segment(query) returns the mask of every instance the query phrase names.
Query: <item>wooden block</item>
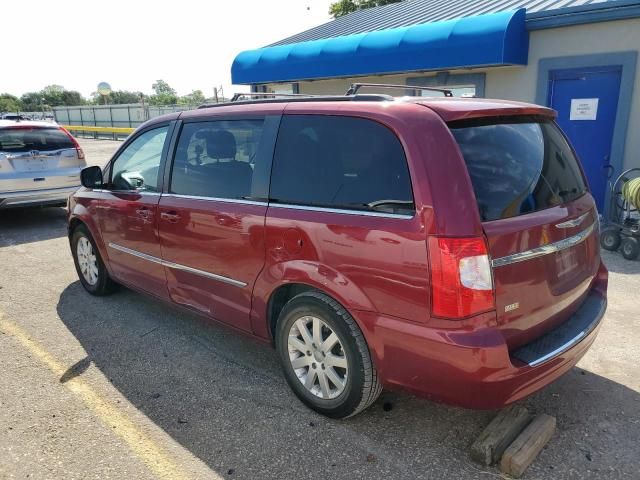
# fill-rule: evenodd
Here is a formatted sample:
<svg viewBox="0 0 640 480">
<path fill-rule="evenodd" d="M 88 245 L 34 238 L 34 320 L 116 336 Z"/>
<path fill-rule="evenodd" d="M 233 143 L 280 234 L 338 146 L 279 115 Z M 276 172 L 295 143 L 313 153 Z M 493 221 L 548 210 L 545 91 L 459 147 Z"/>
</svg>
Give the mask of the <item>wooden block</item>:
<svg viewBox="0 0 640 480">
<path fill-rule="evenodd" d="M 531 416 L 525 407 L 518 405 L 514 405 L 499 412 L 476 440 L 471 447 L 471 458 L 475 461 L 486 466 L 491 465 L 497 462 L 505 450 L 528 424 L 531 420 Z"/>
<path fill-rule="evenodd" d="M 515 478 L 519 478 L 534 460 L 542 449 L 548 442 L 555 431 L 556 423 L 556 418 L 548 415 L 542 414 L 534 419 L 505 451 L 500 464 L 501 471 Z"/>
</svg>

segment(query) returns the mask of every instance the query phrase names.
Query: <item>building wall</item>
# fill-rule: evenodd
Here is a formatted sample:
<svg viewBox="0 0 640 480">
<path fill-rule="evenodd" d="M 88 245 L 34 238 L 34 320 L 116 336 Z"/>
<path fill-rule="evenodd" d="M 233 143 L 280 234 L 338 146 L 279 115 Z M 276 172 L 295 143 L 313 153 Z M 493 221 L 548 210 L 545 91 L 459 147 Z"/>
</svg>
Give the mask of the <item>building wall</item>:
<svg viewBox="0 0 640 480">
<path fill-rule="evenodd" d="M 535 102 L 538 78 L 538 65 L 540 60 L 546 58 L 629 51 L 638 51 L 640 47 L 640 19 L 623 20 L 534 31 L 530 33 L 529 64 L 525 67 L 506 67 L 462 70 L 450 73 L 477 73 L 484 72 L 486 76 L 485 97 Z M 299 82 L 299 93 L 318 94 L 344 94 L 352 82 L 359 82 L 402 84 L 410 84 L 412 78 L 436 75 L 435 72 L 414 73 L 407 74 L 375 76 L 308 81 Z M 624 158 L 624 168 L 640 167 L 640 88 L 640 63 L 635 78 L 631 112 L 629 120 Z M 268 86 L 269 90 L 281 88 L 277 83 Z"/>
<path fill-rule="evenodd" d="M 529 65 L 525 68 L 508 68 L 489 70 L 486 75 L 486 96 L 534 102 L 536 98 L 539 60 L 547 58 L 630 51 L 638 51 L 640 47 L 640 19 L 625 20 L 534 31 L 530 35 Z M 633 89 L 632 104 L 625 144 L 624 168 L 640 167 L 640 130 L 640 65 L 637 70 Z"/>
</svg>

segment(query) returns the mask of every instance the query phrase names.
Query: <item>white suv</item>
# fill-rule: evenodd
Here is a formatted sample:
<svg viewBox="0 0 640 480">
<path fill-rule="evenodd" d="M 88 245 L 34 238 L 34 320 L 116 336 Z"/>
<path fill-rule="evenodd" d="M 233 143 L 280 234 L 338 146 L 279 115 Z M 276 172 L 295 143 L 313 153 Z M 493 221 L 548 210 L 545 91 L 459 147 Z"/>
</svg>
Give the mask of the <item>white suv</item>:
<svg viewBox="0 0 640 480">
<path fill-rule="evenodd" d="M 78 143 L 67 130 L 54 124 L 45 122 L 0 120 L 0 209 L 14 206 L 59 205 L 66 204 L 67 197 L 80 186 L 80 170 L 86 166 L 84 154 Z"/>
</svg>

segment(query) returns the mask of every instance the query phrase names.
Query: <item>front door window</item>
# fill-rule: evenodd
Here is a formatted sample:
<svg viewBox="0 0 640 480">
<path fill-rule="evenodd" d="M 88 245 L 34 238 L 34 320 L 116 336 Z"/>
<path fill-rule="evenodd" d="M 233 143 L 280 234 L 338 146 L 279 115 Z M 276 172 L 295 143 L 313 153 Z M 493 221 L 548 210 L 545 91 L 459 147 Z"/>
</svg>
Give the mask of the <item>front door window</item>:
<svg viewBox="0 0 640 480">
<path fill-rule="evenodd" d="M 163 149 L 168 130 L 168 125 L 159 128 L 147 131 L 134 140 L 118 157 L 113 164 L 111 185 L 113 190 L 124 191 L 143 191 L 158 192 L 158 173 Z"/>
</svg>

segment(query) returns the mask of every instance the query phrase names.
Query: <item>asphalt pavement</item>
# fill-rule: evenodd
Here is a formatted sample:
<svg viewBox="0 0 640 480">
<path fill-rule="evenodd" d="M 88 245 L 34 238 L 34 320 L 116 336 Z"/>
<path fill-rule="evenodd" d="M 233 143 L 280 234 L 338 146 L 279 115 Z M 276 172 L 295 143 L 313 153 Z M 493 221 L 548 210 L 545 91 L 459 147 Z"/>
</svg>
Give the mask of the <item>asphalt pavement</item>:
<svg viewBox="0 0 640 480">
<path fill-rule="evenodd" d="M 65 209 L 59 208 L 0 211 L 0 478 L 123 478 L 354 479 L 365 478 L 484 479 L 499 475 L 497 468 L 482 468 L 469 460 L 469 446 L 495 414 L 449 407 L 401 393 L 387 392 L 369 409 L 354 418 L 338 421 L 324 418 L 307 409 L 291 393 L 280 372 L 276 353 L 269 347 L 217 324 L 124 288 L 109 297 L 95 298 L 83 291 L 74 270 L 65 229 Z M 531 479 L 638 478 L 640 467 L 640 262 L 627 262 L 618 254 L 603 253 L 610 274 L 609 307 L 598 339 L 576 368 L 544 390 L 523 402 L 534 412 L 551 414 L 558 419 L 558 431 L 525 476 Z M 120 142 L 81 140 L 90 164 L 103 164 Z"/>
</svg>

